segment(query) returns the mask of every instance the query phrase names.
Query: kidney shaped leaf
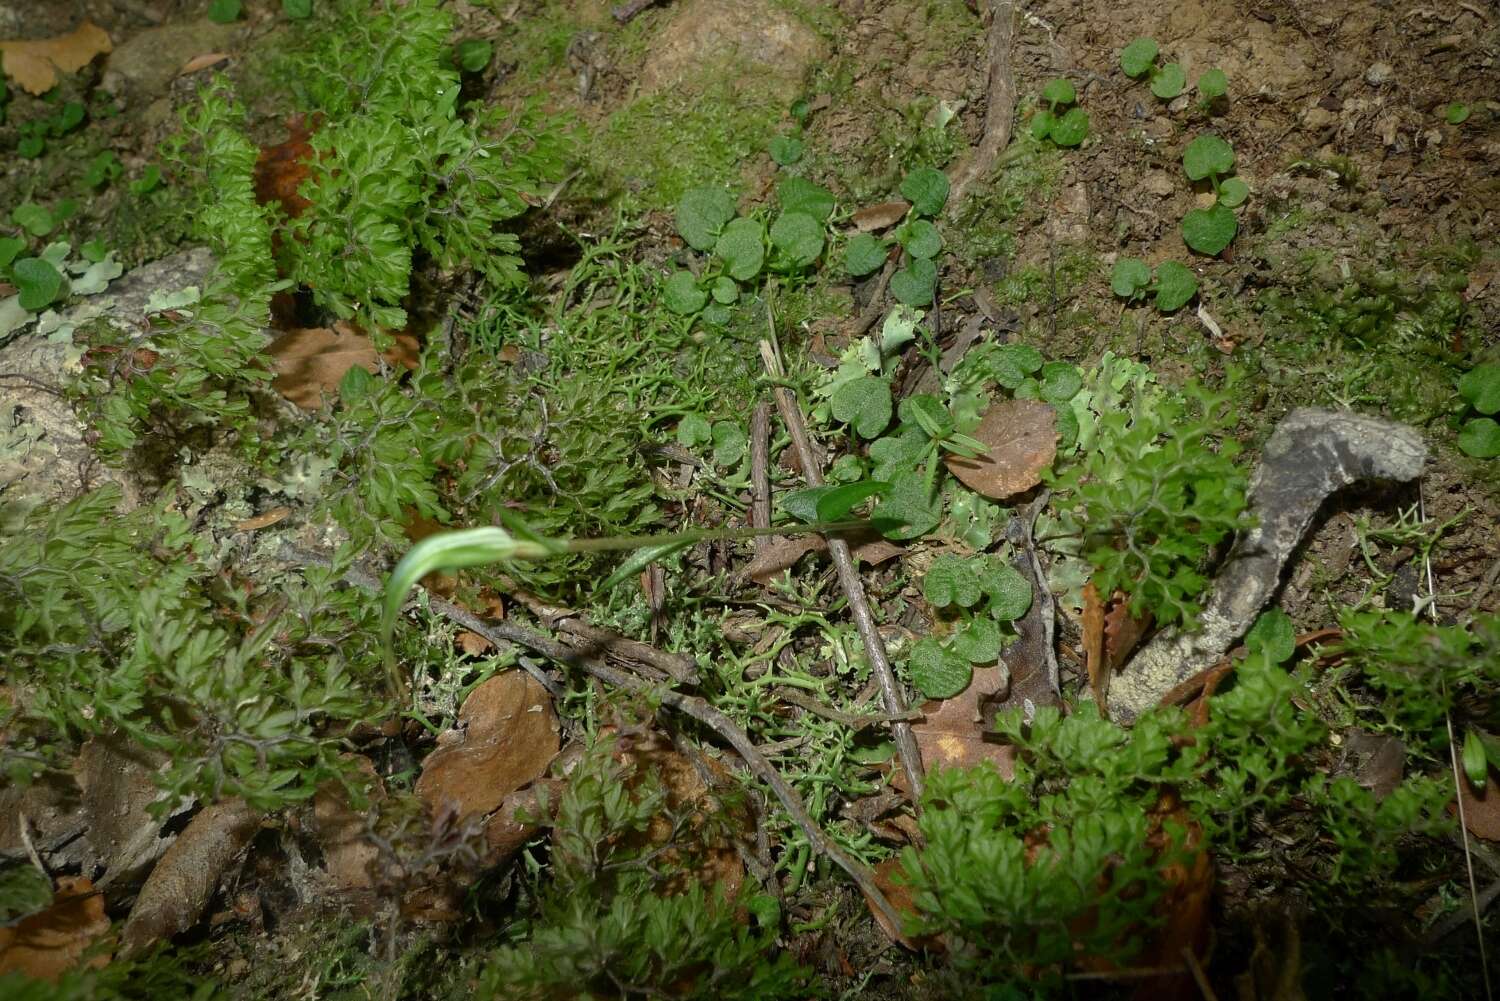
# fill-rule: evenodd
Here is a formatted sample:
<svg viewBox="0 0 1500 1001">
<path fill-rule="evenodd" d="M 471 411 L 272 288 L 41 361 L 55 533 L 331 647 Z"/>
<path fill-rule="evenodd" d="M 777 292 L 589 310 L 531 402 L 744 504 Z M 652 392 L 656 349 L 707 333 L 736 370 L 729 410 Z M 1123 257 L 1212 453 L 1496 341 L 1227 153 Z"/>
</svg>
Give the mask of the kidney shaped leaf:
<svg viewBox="0 0 1500 1001">
<path fill-rule="evenodd" d="M 1232 210 L 1220 203 L 1216 203 L 1209 208 L 1192 210 L 1185 215 L 1182 222 L 1182 233 L 1185 243 L 1195 251 L 1212 256 L 1220 253 L 1231 243 L 1237 232 L 1237 221 Z"/>
<path fill-rule="evenodd" d="M 677 206 L 676 219 L 678 230 L 686 242 L 696 250 L 707 251 L 714 249 L 716 239 L 724 226 L 736 215 L 735 201 L 725 189 L 714 187 L 698 187 L 684 193 Z"/>
<path fill-rule="evenodd" d="M 1204 135 L 1196 138 L 1188 145 L 1183 155 L 1183 163 L 1186 174 L 1192 180 L 1201 180 L 1213 174 L 1226 174 L 1234 167 L 1234 154 L 1228 143 L 1218 136 Z"/>
</svg>

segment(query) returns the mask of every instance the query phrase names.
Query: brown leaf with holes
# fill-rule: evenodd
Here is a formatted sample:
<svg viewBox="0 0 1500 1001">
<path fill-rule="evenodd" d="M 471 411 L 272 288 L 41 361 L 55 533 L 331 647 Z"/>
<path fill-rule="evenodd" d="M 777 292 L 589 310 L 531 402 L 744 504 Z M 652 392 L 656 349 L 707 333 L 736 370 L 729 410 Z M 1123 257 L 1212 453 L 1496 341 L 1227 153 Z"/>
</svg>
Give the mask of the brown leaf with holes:
<svg viewBox="0 0 1500 1001">
<path fill-rule="evenodd" d="M 1005 499 L 1030 489 L 1040 482 L 1041 472 L 1050 466 L 1055 457 L 1058 437 L 1055 412 L 1050 405 L 1036 400 L 1003 400 L 992 404 L 971 436 L 989 448 L 986 454 L 972 458 L 948 454 L 944 460 L 950 471 L 968 487 L 992 499 Z"/>
<path fill-rule="evenodd" d="M 488 679 L 471 692 L 460 710 L 457 727 L 439 736 L 439 746 L 425 760 L 414 790 L 434 817 L 447 808 L 455 811 L 460 822 L 492 813 L 508 795 L 540 778 L 560 748 L 559 723 L 546 689 L 524 672 L 516 669 Z"/>
<path fill-rule="evenodd" d="M 1458 781 L 1459 796 L 1463 809 L 1463 821 L 1469 832 L 1480 838 L 1492 841 L 1500 841 L 1500 784 L 1496 783 L 1494 776 L 1490 773 L 1483 791 L 1476 793 L 1473 786 L 1465 776 Z M 1450 805 L 1450 812 L 1457 813 L 1457 803 Z"/>
<path fill-rule="evenodd" d="M 135 953 L 158 941 L 167 939 L 195 925 L 217 890 L 221 877 L 259 828 L 260 813 L 236 797 L 212 804 L 194 816 L 182 833 L 157 863 L 140 891 L 120 937 L 125 953 Z"/>
<path fill-rule="evenodd" d="M 53 900 L 49 906 L 18 921 L 0 928 L 0 975 L 19 973 L 34 979 L 56 982 L 62 974 L 76 965 L 88 947 L 108 931 L 110 923 L 106 915 L 103 895 L 85 877 L 58 877 Z M 97 967 L 107 964 L 110 957 L 102 955 L 91 960 L 90 965 Z"/>
<path fill-rule="evenodd" d="M 379 849 L 367 837 L 367 816 L 351 806 L 349 793 L 339 781 L 330 780 L 319 787 L 313 798 L 313 827 L 323 853 L 323 866 L 335 893 L 361 910 L 372 910 L 375 903 L 371 865 L 379 858 Z M 372 806 L 386 798 L 386 791 L 370 759 L 346 753 L 342 758 L 352 763 L 365 780 Z"/>
<path fill-rule="evenodd" d="M 950 699 L 929 701 L 922 706 L 923 718 L 911 724 L 925 766 L 968 767 L 990 760 L 1006 779 L 1013 777 L 1016 752 L 1012 745 L 989 742 L 984 739 L 984 732 L 993 720 L 994 705 L 1004 698 L 1010 687 L 1010 672 L 1002 662 L 974 670 L 971 682 L 960 694 Z M 898 788 L 904 788 L 904 774 L 898 769 L 891 778 Z"/>
<path fill-rule="evenodd" d="M 72 73 L 86 65 L 97 56 L 112 51 L 112 44 L 107 32 L 85 19 L 73 32 L 47 39 L 0 41 L 0 58 L 5 74 L 23 90 L 33 95 L 42 95 L 57 85 L 59 72 Z"/>
<path fill-rule="evenodd" d="M 903 220 L 911 207 L 906 201 L 896 200 L 864 207 L 854 213 L 851 220 L 858 231 L 864 233 L 878 231 L 889 227 Z"/>
<path fill-rule="evenodd" d="M 379 372 L 378 358 L 383 357 L 389 365 L 416 369 L 420 350 L 416 339 L 408 334 L 396 334 L 393 346 L 379 356 L 368 337 L 352 324 L 340 321 L 331 328 L 296 328 L 289 330 L 270 344 L 267 349 L 276 376 L 271 385 L 284 397 L 302 409 L 316 411 L 321 407 L 324 394 L 336 395 L 341 380 L 352 367 L 359 366 L 372 373 Z"/>
</svg>

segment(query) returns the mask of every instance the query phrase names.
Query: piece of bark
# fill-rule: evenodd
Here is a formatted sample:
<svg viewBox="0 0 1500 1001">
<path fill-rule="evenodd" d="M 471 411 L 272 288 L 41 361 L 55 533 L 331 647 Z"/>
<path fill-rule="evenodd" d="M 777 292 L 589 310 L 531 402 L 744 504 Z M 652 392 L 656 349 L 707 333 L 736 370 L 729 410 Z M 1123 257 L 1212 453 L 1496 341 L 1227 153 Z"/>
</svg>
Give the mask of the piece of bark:
<svg viewBox="0 0 1500 1001">
<path fill-rule="evenodd" d="M 125 955 L 136 953 L 156 942 L 171 937 L 196 924 L 218 888 L 221 877 L 258 830 L 261 814 L 242 800 L 235 798 L 215 803 L 196 815 L 154 868 L 139 893 L 120 938 Z"/>
<path fill-rule="evenodd" d="M 1279 587 L 1281 571 L 1329 494 L 1358 481 L 1408 482 L 1420 475 L 1428 452 L 1420 433 L 1406 425 L 1346 412 L 1302 408 L 1288 413 L 1267 442 L 1250 486 L 1249 507 L 1255 526 L 1241 534 L 1215 581 L 1195 633 L 1162 633 L 1137 654 L 1110 683 L 1110 714 L 1117 722 L 1130 723 L 1174 687 L 1220 659 L 1243 636 Z"/>
<path fill-rule="evenodd" d="M 1014 32 L 1015 3 L 1011 0 L 992 0 L 988 42 L 988 67 L 987 104 L 983 135 L 971 155 L 960 162 L 952 175 L 947 210 L 950 219 L 958 214 L 972 188 L 991 173 L 999 156 L 1009 143 L 1015 109 L 1016 91 L 1010 63 L 1011 49 Z"/>
</svg>

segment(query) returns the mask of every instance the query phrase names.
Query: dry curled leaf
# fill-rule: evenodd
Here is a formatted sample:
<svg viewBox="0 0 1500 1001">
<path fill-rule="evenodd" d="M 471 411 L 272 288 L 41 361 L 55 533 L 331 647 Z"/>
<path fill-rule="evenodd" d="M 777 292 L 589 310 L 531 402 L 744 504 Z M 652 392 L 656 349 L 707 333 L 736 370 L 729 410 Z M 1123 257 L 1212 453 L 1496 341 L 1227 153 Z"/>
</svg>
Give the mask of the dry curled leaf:
<svg viewBox="0 0 1500 1001">
<path fill-rule="evenodd" d="M 1012 778 L 1016 754 L 1014 746 L 984 741 L 984 733 L 993 718 L 994 704 L 1003 699 L 1009 688 L 1009 671 L 1003 662 L 974 669 L 971 683 L 960 694 L 950 699 L 926 702 L 922 708 L 923 719 L 913 722 L 912 727 L 925 767 L 970 767 L 985 761 L 991 761 L 1003 776 Z M 904 782 L 904 776 L 898 770 L 892 778 L 899 785 Z"/>
<path fill-rule="evenodd" d="M 859 232 L 871 232 L 881 230 L 896 224 L 906 217 L 911 206 L 905 201 L 895 200 L 861 208 L 854 213 L 851 220 Z"/>
<path fill-rule="evenodd" d="M 1490 775 L 1483 791 L 1477 793 L 1466 777 L 1458 781 L 1459 796 L 1463 807 L 1463 822 L 1471 834 L 1490 841 L 1500 841 L 1500 784 Z M 1450 804 L 1450 808 L 1456 813 L 1457 804 Z"/>
<path fill-rule="evenodd" d="M 420 349 L 415 338 L 407 334 L 398 334 L 392 347 L 379 356 L 369 338 L 351 324 L 340 321 L 331 328 L 293 328 L 278 338 L 266 348 L 276 375 L 271 385 L 285 398 L 305 410 L 318 410 L 325 393 L 335 394 L 342 378 L 352 367 L 359 366 L 372 373 L 378 372 L 378 358 L 383 356 L 388 364 L 416 368 Z"/>
<path fill-rule="evenodd" d="M 57 84 L 59 72 L 72 73 L 91 62 L 96 56 L 112 51 L 111 40 L 106 32 L 86 19 L 73 32 L 47 39 L 0 41 L 0 58 L 5 74 L 23 90 L 34 95 L 43 95 Z"/>
<path fill-rule="evenodd" d="M 992 404 L 971 436 L 987 447 L 988 453 L 972 458 L 948 454 L 944 460 L 951 472 L 968 487 L 992 499 L 1005 499 L 1030 489 L 1040 482 L 1041 472 L 1050 466 L 1055 457 L 1058 437 L 1055 412 L 1050 405 L 1036 400 L 1003 400 Z"/>
<path fill-rule="evenodd" d="M 237 521 L 233 527 L 236 532 L 254 532 L 277 524 L 291 515 L 292 509 L 286 506 L 278 506 L 255 516 Z"/>
<path fill-rule="evenodd" d="M 261 814 L 238 797 L 210 805 L 194 817 L 150 873 L 137 898 L 120 937 L 126 953 L 136 953 L 158 941 L 171 937 L 195 925 L 217 890 L 222 875 L 248 843 L 258 828 Z"/>
<path fill-rule="evenodd" d="M 560 748 L 559 724 L 549 695 L 542 686 L 523 671 L 510 671 L 488 679 L 471 692 L 459 713 L 458 726 L 439 737 L 439 747 L 426 758 L 414 790 L 434 817 L 444 810 L 455 810 L 460 822 L 492 813 L 508 795 L 541 777 Z"/>
<path fill-rule="evenodd" d="M 324 867 L 334 891 L 359 903 L 371 904 L 374 887 L 370 866 L 379 858 L 379 850 L 366 835 L 368 827 L 366 814 L 352 808 L 347 790 L 336 781 L 329 781 L 318 788 L 313 800 L 314 827 L 322 849 Z M 369 758 L 346 753 L 344 760 L 351 762 L 367 781 L 372 804 L 382 801 L 386 795 L 385 789 Z"/>
<path fill-rule="evenodd" d="M 193 58 L 183 65 L 179 72 L 178 76 L 187 76 L 219 64 L 230 58 L 228 53 L 215 52 L 200 55 Z"/>
<path fill-rule="evenodd" d="M 90 880 L 83 877 L 59 877 L 52 903 L 46 909 L 30 915 L 11 925 L 0 927 L 0 975 L 17 972 L 31 978 L 55 982 L 61 975 L 76 964 L 90 945 L 108 931 L 110 922 L 105 913 L 105 903 L 102 894 L 95 890 Z M 89 965 L 102 966 L 108 962 L 108 956 L 98 956 Z"/>
</svg>

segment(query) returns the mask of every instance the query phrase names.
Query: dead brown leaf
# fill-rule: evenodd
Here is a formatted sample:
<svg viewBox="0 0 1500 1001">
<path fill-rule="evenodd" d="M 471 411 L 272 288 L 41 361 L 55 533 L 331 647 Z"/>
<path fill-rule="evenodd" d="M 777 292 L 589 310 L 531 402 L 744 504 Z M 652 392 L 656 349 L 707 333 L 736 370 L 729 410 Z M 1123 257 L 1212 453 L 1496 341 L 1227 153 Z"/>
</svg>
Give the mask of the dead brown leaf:
<svg viewBox="0 0 1500 1001">
<path fill-rule="evenodd" d="M 984 761 L 991 761 L 1005 778 L 1013 778 L 1016 749 L 1009 745 L 984 741 L 983 734 L 993 717 L 993 704 L 1004 698 L 1009 688 L 1010 680 L 1008 668 L 1000 664 L 975 669 L 969 686 L 957 696 L 946 700 L 926 702 L 922 707 L 923 719 L 913 722 L 912 726 L 925 766 L 968 767 Z M 899 786 L 905 781 L 899 770 L 892 779 Z"/>
<path fill-rule="evenodd" d="M 565 787 L 563 780 L 544 777 L 526 788 L 512 793 L 486 821 L 483 832 L 486 851 L 482 862 L 487 866 L 498 866 L 508 861 L 534 836 L 540 831 L 542 822 L 550 822 Z"/>
<path fill-rule="evenodd" d="M 907 216 L 910 206 L 906 201 L 896 200 L 864 207 L 854 213 L 851 220 L 859 232 L 870 232 L 882 230 L 899 222 Z"/>
<path fill-rule="evenodd" d="M 285 506 L 278 506 L 255 516 L 237 521 L 233 527 L 236 532 L 254 532 L 275 525 L 289 517 L 292 512 L 292 508 Z"/>
<path fill-rule="evenodd" d="M 45 909 L 30 915 L 11 925 L 0 927 L 0 975 L 17 972 L 31 978 L 54 982 L 77 963 L 89 946 L 108 931 L 110 922 L 106 915 L 103 894 L 95 890 L 90 880 L 83 877 L 60 877 L 57 881 L 53 902 Z M 109 956 L 98 956 L 89 964 L 96 967 L 108 964 Z"/>
<path fill-rule="evenodd" d="M 324 868 L 336 893 L 362 903 L 373 903 L 373 880 L 370 868 L 379 855 L 379 850 L 366 836 L 367 828 L 366 815 L 352 808 L 345 788 L 336 781 L 331 781 L 318 788 L 313 801 L 314 827 L 323 852 Z M 370 759 L 348 753 L 344 759 L 353 763 L 366 779 L 372 805 L 385 799 L 386 791 Z"/>
<path fill-rule="evenodd" d="M 777 536 L 768 540 L 746 569 L 747 576 L 758 584 L 767 585 L 783 572 L 792 568 L 799 559 L 808 552 L 822 551 L 827 548 L 826 540 L 819 535 Z M 871 566 L 879 565 L 903 553 L 901 548 L 881 539 L 874 539 L 851 546 L 851 552 L 856 560 Z"/>
<path fill-rule="evenodd" d="M 1105 666 L 1109 672 L 1117 671 L 1122 667 L 1153 625 L 1153 618 L 1148 611 L 1138 617 L 1130 612 L 1128 601 L 1123 593 L 1117 591 L 1111 598 L 1106 609 L 1104 624 L 1104 653 Z"/>
<path fill-rule="evenodd" d="M 1459 797 L 1462 802 L 1465 826 L 1475 836 L 1492 841 L 1500 841 L 1500 786 L 1490 774 L 1483 792 L 1476 793 L 1467 778 L 1461 778 L 1458 783 Z M 1450 804 L 1450 810 L 1456 812 L 1457 804 Z"/>
<path fill-rule="evenodd" d="M 98 55 L 111 52 L 112 46 L 108 33 L 86 19 L 72 32 L 48 39 L 24 41 L 0 41 L 0 58 L 5 74 L 23 90 L 34 95 L 43 95 L 57 84 L 59 72 L 72 73 L 89 63 Z"/>
<path fill-rule="evenodd" d="M 278 338 L 267 348 L 276 376 L 271 385 L 285 398 L 305 410 L 318 410 L 325 393 L 336 394 L 340 382 L 349 369 L 357 365 L 372 373 L 378 372 L 378 357 L 384 357 L 388 364 L 416 368 L 420 349 L 415 338 L 408 334 L 396 334 L 393 347 L 378 356 L 369 338 L 348 322 L 338 322 L 331 328 L 293 328 Z"/>
<path fill-rule="evenodd" d="M 560 748 L 558 721 L 550 697 L 540 684 L 519 669 L 490 678 L 472 691 L 460 711 L 458 726 L 439 737 L 439 747 L 426 758 L 414 790 L 434 817 L 445 809 L 455 810 L 460 822 L 492 813 L 508 795 L 541 777 Z"/>
<path fill-rule="evenodd" d="M 1050 466 L 1055 456 L 1058 437 L 1055 412 L 1049 404 L 1033 400 L 1001 400 L 988 409 L 971 436 L 988 447 L 988 452 L 973 459 L 950 454 L 944 460 L 951 472 L 968 487 L 992 499 L 1005 499 L 1034 487 L 1040 482 L 1041 472 Z"/>
<path fill-rule="evenodd" d="M 248 844 L 258 828 L 261 814 L 236 797 L 213 804 L 196 814 L 173 845 L 165 853 L 143 885 L 123 929 L 121 940 L 124 952 L 133 953 L 194 926 L 212 898 L 226 869 Z"/>
<path fill-rule="evenodd" d="M 289 138 L 281 144 L 261 148 L 253 172 L 253 187 L 259 204 L 278 203 L 289 218 L 297 218 L 311 203 L 299 194 L 299 188 L 309 173 L 309 164 L 313 158 L 314 151 L 309 141 L 312 135 L 323 123 L 322 115 L 315 114 L 311 116 L 295 115 L 287 120 Z"/>
<path fill-rule="evenodd" d="M 918 915 L 911 888 L 896 878 L 902 868 L 900 857 L 891 857 L 878 862 L 872 869 L 872 879 L 896 912 L 903 917 Z M 889 938 L 914 951 L 926 949 L 938 952 L 944 951 L 942 940 L 934 936 L 911 937 L 901 928 L 892 927 L 890 921 L 881 908 L 872 904 L 867 896 L 868 910 Z"/>
</svg>

